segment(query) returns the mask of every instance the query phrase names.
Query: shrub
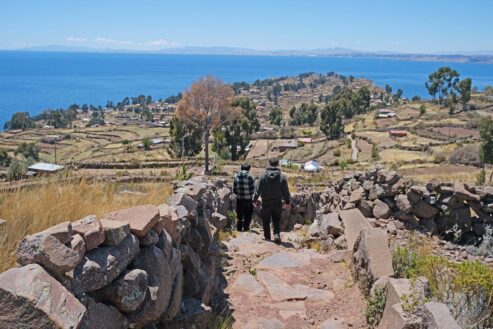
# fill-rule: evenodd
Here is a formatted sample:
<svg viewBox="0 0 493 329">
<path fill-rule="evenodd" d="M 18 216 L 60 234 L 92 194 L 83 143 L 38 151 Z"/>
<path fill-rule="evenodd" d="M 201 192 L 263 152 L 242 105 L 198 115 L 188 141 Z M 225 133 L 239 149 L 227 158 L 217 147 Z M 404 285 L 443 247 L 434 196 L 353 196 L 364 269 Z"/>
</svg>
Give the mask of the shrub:
<svg viewBox="0 0 493 329">
<path fill-rule="evenodd" d="M 188 166 L 184 164 L 179 168 L 179 169 L 176 174 L 176 179 L 179 180 L 187 180 L 191 178 L 193 174 L 194 173 L 189 172 L 188 170 Z"/>
<path fill-rule="evenodd" d="M 426 112 L 426 108 L 424 104 L 421 104 L 419 109 L 420 115 L 420 116 L 425 114 Z"/>
<path fill-rule="evenodd" d="M 337 150 L 334 150 L 333 154 L 336 158 L 337 157 L 341 156 L 341 151 L 339 149 L 335 149 Z"/>
<path fill-rule="evenodd" d="M 376 289 L 372 295 L 368 298 L 367 305 L 365 312 L 366 319 L 368 324 L 369 328 L 375 328 L 378 324 L 383 314 L 385 307 L 386 302 L 385 289 Z"/>
<path fill-rule="evenodd" d="M 449 157 L 449 161 L 454 164 L 466 164 L 471 165 L 480 163 L 480 157 L 479 146 L 470 144 L 472 145 L 466 145 L 457 147 Z"/>
<path fill-rule="evenodd" d="M 379 159 L 379 155 L 378 148 L 377 144 L 372 144 L 371 156 L 372 160 L 377 160 Z"/>
<path fill-rule="evenodd" d="M 7 171 L 7 179 L 12 181 L 13 180 L 18 180 L 26 176 L 27 171 L 27 167 L 25 163 L 15 159 L 11 161 Z"/>
</svg>

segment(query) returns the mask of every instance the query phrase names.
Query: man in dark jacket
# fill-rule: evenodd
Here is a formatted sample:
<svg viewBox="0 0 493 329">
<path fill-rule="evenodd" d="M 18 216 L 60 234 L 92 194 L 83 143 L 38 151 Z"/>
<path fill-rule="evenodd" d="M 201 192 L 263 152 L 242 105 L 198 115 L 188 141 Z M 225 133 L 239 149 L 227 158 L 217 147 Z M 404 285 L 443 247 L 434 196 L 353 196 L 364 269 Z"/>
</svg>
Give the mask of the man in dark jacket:
<svg viewBox="0 0 493 329">
<path fill-rule="evenodd" d="M 237 231 L 248 231 L 251 221 L 253 213 L 253 203 L 252 201 L 254 193 L 255 185 L 255 181 L 253 177 L 249 174 L 250 165 L 246 163 L 241 166 L 241 170 L 234 176 L 233 185 L 233 192 L 237 198 Z"/>
<path fill-rule="evenodd" d="M 286 176 L 282 174 L 279 168 L 279 161 L 276 157 L 269 160 L 269 167 L 266 169 L 264 174 L 260 177 L 257 183 L 253 202 L 258 203 L 258 198 L 261 197 L 262 204 L 261 213 L 265 240 L 271 240 L 271 231 L 270 227 L 271 219 L 273 224 L 274 240 L 277 244 L 281 242 L 280 233 L 280 223 L 283 206 L 289 207 L 290 203 L 290 193 Z"/>
</svg>

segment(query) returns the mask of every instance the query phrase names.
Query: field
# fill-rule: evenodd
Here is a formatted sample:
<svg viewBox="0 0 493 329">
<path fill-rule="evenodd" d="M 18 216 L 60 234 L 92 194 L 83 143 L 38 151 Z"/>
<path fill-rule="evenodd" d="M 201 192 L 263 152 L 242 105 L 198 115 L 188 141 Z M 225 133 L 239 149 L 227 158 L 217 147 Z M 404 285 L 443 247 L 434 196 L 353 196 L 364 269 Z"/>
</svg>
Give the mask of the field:
<svg viewBox="0 0 493 329">
<path fill-rule="evenodd" d="M 19 189 L 9 192 L 0 193 L 0 218 L 6 219 L 6 224 L 0 226 L 0 273 L 15 265 L 15 251 L 18 243 L 24 236 L 40 231 L 56 224 L 68 221 L 74 221 L 89 215 L 101 216 L 111 211 L 138 205 L 152 204 L 157 205 L 163 203 L 173 190 L 170 183 L 119 184 L 110 182 L 90 183 L 84 180 L 74 183 L 67 183 L 61 184 L 55 180 L 51 179 L 45 181 L 42 186 Z"/>
</svg>

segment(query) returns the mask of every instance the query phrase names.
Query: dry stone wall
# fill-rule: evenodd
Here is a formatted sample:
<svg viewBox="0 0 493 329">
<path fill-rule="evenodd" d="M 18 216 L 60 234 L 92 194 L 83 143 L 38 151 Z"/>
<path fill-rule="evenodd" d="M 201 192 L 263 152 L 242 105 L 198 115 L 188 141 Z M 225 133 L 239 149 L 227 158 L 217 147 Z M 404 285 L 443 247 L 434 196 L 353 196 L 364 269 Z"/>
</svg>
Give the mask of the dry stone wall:
<svg viewBox="0 0 493 329">
<path fill-rule="evenodd" d="M 72 222 L 66 222 L 26 237 L 20 242 L 17 252 L 18 267 L 6 271 L 0 275 L 0 328 L 88 328 L 92 329 L 149 328 L 188 328 L 193 322 L 196 328 L 206 328 L 212 316 L 210 305 L 215 284 L 217 246 L 213 238 L 214 232 L 226 225 L 227 220 L 225 216 L 230 206 L 230 191 L 223 183 L 211 184 L 202 177 L 195 177 L 189 180 L 175 183 L 175 193 L 161 206 L 148 205 L 115 211 L 98 218 L 91 216 Z"/>
</svg>

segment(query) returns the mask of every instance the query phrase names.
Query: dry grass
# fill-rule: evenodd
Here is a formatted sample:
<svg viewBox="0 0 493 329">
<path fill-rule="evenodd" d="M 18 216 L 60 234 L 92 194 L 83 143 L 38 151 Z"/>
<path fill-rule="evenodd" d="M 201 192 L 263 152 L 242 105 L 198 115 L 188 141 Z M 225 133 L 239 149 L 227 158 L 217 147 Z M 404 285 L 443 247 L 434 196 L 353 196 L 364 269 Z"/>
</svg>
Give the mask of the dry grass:
<svg viewBox="0 0 493 329">
<path fill-rule="evenodd" d="M 0 217 L 8 221 L 0 229 L 0 272 L 5 270 L 15 265 L 15 251 L 18 243 L 24 236 L 38 232 L 56 224 L 67 221 L 74 221 L 89 215 L 93 214 L 99 217 L 110 211 L 145 204 L 152 204 L 157 205 L 165 201 L 172 191 L 171 184 L 165 183 L 122 184 L 112 183 L 101 183 L 89 184 L 85 181 L 75 184 L 48 183 L 41 187 L 18 190 L 14 192 L 0 194 Z"/>
</svg>

